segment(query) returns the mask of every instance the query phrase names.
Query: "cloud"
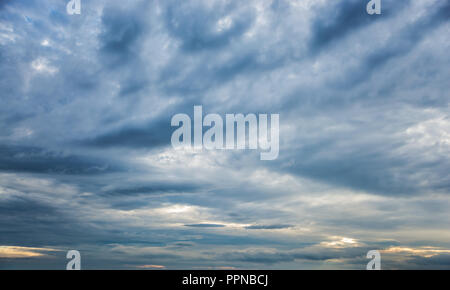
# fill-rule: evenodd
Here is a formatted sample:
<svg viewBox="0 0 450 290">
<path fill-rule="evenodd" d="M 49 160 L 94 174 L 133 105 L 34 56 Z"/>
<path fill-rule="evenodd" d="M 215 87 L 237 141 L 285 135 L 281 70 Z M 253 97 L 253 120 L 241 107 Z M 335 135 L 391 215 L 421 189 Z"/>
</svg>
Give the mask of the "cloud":
<svg viewBox="0 0 450 290">
<path fill-rule="evenodd" d="M 448 269 L 448 266 L 450 262 L 450 255 L 446 254 L 447 255 L 438 255 L 430 257 L 416 257 L 408 261 L 410 264 L 410 269 L 422 269 L 424 268 L 438 270 L 444 270 Z"/>
<path fill-rule="evenodd" d="M 0 170 L 7 172 L 29 172 L 36 173 L 59 174 L 99 174 L 113 171 L 118 169 L 118 167 L 110 162 L 86 156 L 81 156 L 73 155 L 62 152 L 51 151 L 38 147 L 16 146 L 0 146 Z"/>
<path fill-rule="evenodd" d="M 135 268 L 142 269 L 163 269 L 166 267 L 162 265 L 139 265 L 134 267 L 137 267 Z"/>
<path fill-rule="evenodd" d="M 448 227 L 450 154 L 448 95 L 448 3 L 444 1 L 383 1 L 382 15 L 366 15 L 364 1 L 191 1 L 91 1 L 78 16 L 66 15 L 63 1 L 3 1 L 0 5 L 0 171 L 0 244 L 16 255 L 36 255 L 31 259 L 1 257 L 2 268 L 64 269 L 66 249 L 80 250 L 84 269 L 128 269 L 162 267 L 168 269 L 235 268 L 300 269 L 365 269 L 367 250 L 380 249 L 384 269 L 448 268 Z M 202 105 L 207 113 L 280 113 L 280 156 L 275 162 L 261 162 L 257 153 L 247 150 L 174 150 L 170 145 L 172 115 L 179 113 L 192 115 L 193 105 Z M 40 251 L 49 248 L 61 251 Z"/>
<path fill-rule="evenodd" d="M 108 57 L 108 64 L 113 66 L 122 65 L 137 57 L 134 51 L 134 47 L 144 32 L 144 26 L 140 17 L 136 17 L 135 10 L 128 10 L 122 6 L 120 7 L 112 5 L 106 7 L 103 11 L 101 19 L 102 25 L 102 30 L 99 36 L 99 40 L 102 45 L 100 49 L 100 57 Z M 145 9 L 145 5 L 143 5 L 142 9 Z"/>
<path fill-rule="evenodd" d="M 203 223 L 199 224 L 189 224 L 183 225 L 187 227 L 204 228 L 214 228 L 223 227 L 226 225 L 218 224 L 212 224 L 206 223 Z"/>
<path fill-rule="evenodd" d="M 161 121 L 159 122 L 152 122 L 149 127 L 143 126 L 131 126 L 112 131 L 99 136 L 81 141 L 80 144 L 83 145 L 102 148 L 115 147 L 145 148 L 165 146 L 169 145 L 171 133 L 170 121 Z"/>
<path fill-rule="evenodd" d="M 359 29 L 361 29 L 379 20 L 379 18 L 374 18 L 367 14 L 365 10 L 366 3 L 359 1 L 348 1 L 334 4 L 326 3 L 325 7 L 317 11 L 318 16 L 312 27 L 313 32 L 310 46 L 312 51 L 319 51 L 329 45 L 334 41 L 340 40 L 353 31 Z"/>
<path fill-rule="evenodd" d="M 246 229 L 254 229 L 258 230 L 263 229 L 282 229 L 293 227 L 290 225 L 278 224 L 274 224 L 272 225 L 255 225 L 247 226 Z"/>
<path fill-rule="evenodd" d="M 251 10 L 245 8 L 241 9 L 236 4 L 214 1 L 209 7 L 202 5 L 201 1 L 194 1 L 189 3 L 176 4 L 173 2 L 166 6 L 165 12 L 165 22 L 169 32 L 175 37 L 181 41 L 183 49 L 189 52 L 198 52 L 207 49 L 219 49 L 225 47 L 232 41 L 242 36 L 252 23 L 254 18 Z"/>
<path fill-rule="evenodd" d="M 105 194 L 110 196 L 133 195 L 166 193 L 187 192 L 192 192 L 200 189 L 200 187 L 194 184 L 177 184 L 170 182 L 166 183 L 158 183 L 141 186 L 129 188 L 119 188 L 106 191 Z"/>
<path fill-rule="evenodd" d="M 41 257 L 45 255 L 45 252 L 50 251 L 57 251 L 59 250 L 48 248 L 39 248 L 27 247 L 5 246 L 0 246 L 0 259 L 3 258 L 26 258 Z"/>
</svg>

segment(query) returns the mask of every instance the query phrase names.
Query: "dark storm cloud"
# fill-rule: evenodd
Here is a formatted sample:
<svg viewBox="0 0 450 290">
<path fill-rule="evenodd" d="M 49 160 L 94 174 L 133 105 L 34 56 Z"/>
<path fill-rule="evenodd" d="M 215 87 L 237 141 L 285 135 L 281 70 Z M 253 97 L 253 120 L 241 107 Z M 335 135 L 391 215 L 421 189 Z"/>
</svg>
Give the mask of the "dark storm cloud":
<svg viewBox="0 0 450 290">
<path fill-rule="evenodd" d="M 290 171 L 295 173 L 331 183 L 337 185 L 344 186 L 348 186 L 359 189 L 391 195 L 396 194 L 414 193 L 417 189 L 408 182 L 408 175 L 404 176 L 403 182 L 397 182 L 399 177 L 394 177 L 392 173 L 385 169 L 394 166 L 404 166 L 406 161 L 394 160 L 386 159 L 383 153 L 369 152 L 359 152 L 356 150 L 352 152 L 350 159 L 346 156 L 341 155 L 331 159 L 324 159 L 320 158 L 320 152 L 316 159 L 310 155 L 312 158 L 304 158 L 302 162 L 294 166 Z M 308 157 L 308 154 L 303 155 Z"/>
<path fill-rule="evenodd" d="M 309 140 L 305 136 L 301 149 L 288 153 L 286 159 L 298 160 L 288 171 L 336 185 L 349 187 L 386 195 L 409 194 L 418 194 L 427 189 L 444 193 L 449 192 L 449 179 L 442 173 L 450 170 L 450 165 L 447 158 L 430 160 L 422 160 L 421 155 L 396 154 L 405 144 L 404 140 L 391 139 L 395 131 L 407 130 L 414 120 L 400 122 L 386 120 L 403 104 L 426 108 L 443 108 L 448 104 L 448 99 L 438 96 L 413 96 L 409 94 L 392 94 L 398 86 L 395 79 L 385 79 L 380 75 L 391 72 L 395 66 L 414 60 L 410 55 L 429 35 L 444 25 L 448 24 L 449 5 L 447 1 L 431 3 L 427 12 L 407 24 L 399 25 L 380 46 L 375 40 L 370 49 L 358 59 L 359 64 L 348 69 L 343 65 L 341 69 L 343 76 L 326 82 L 326 86 L 317 95 L 315 89 L 311 92 L 304 88 L 294 91 L 281 109 L 286 112 L 292 111 L 301 112 L 305 115 L 313 115 L 333 114 L 339 124 L 353 128 L 352 133 L 346 132 L 340 135 L 322 136 L 317 140 Z M 314 38 L 322 40 L 324 52 L 335 53 L 337 47 L 351 47 L 350 42 L 360 42 L 355 38 L 344 40 L 347 35 L 351 36 L 358 29 L 364 29 L 367 15 L 362 15 L 357 7 L 362 3 L 353 0 L 353 6 L 342 3 L 326 9 L 337 12 L 328 27 L 327 20 L 319 21 L 320 16 L 315 25 Z M 356 103 L 359 108 L 377 107 L 386 121 L 379 119 L 371 123 L 362 121 L 363 117 L 341 119 L 340 111 L 346 111 L 355 116 L 362 114 L 354 109 Z M 384 139 L 375 138 L 368 144 L 348 144 L 346 152 L 339 152 L 340 143 L 349 138 L 365 135 L 366 138 L 384 131 Z M 377 21 L 391 21 L 394 16 L 408 8 L 412 3 L 398 4 L 387 2 L 382 4 L 387 10 L 387 19 L 383 13 Z M 427 73 L 416 70 L 426 84 L 440 77 L 433 72 Z M 334 46 L 327 46 L 327 42 L 335 41 L 334 37 L 344 41 Z M 425 188 L 418 185 L 425 179 L 429 181 Z M 353 8 L 360 17 L 346 17 L 352 14 Z M 355 94 L 349 93 L 352 88 L 358 88 L 359 93 Z M 340 28 L 335 35 L 333 22 Z M 329 35 L 325 39 L 320 36 Z M 421 176 L 417 177 L 419 171 Z"/>
<path fill-rule="evenodd" d="M 274 264 L 290 262 L 298 260 L 302 263 L 308 263 L 320 261 L 325 262 L 330 266 L 334 263 L 341 263 L 345 265 L 347 269 L 364 269 L 369 260 L 366 256 L 367 251 L 375 248 L 380 250 L 397 244 L 394 240 L 384 242 L 370 243 L 366 246 L 347 247 L 337 248 L 323 247 L 319 245 L 309 245 L 305 244 L 303 247 L 292 250 L 278 250 L 268 249 L 264 250 L 252 249 L 224 253 L 225 260 L 237 260 L 248 263 L 257 264 Z M 404 267 L 410 269 L 418 269 L 422 268 L 433 269 L 443 269 L 448 266 L 448 255 L 444 254 L 437 254 L 431 257 L 414 256 L 414 255 L 407 257 L 408 265 L 395 264 L 397 256 L 382 252 L 382 269 L 396 269 Z"/>
<path fill-rule="evenodd" d="M 262 39 L 263 45 L 255 39 L 247 40 L 245 35 L 256 24 L 255 8 L 247 5 L 238 5 L 232 2 L 224 3 L 216 2 L 207 7 L 199 1 L 197 4 L 187 3 L 180 5 L 165 4 L 164 21 L 169 34 L 181 42 L 181 49 L 159 74 L 158 83 L 164 86 L 164 91 L 169 94 L 182 94 L 184 99 L 191 97 L 197 98 L 209 91 L 222 86 L 240 77 L 257 76 L 271 71 L 293 60 L 292 51 L 286 51 L 286 53 L 273 53 L 272 49 L 276 51 L 278 49 L 276 44 L 270 43 L 264 44 L 266 40 Z M 219 53 L 230 54 L 231 57 L 217 58 Z"/>
<path fill-rule="evenodd" d="M 228 260 L 236 260 L 244 262 L 259 264 L 274 264 L 284 262 L 291 262 L 295 260 L 323 261 L 333 259 L 353 258 L 362 257 L 361 253 L 365 253 L 368 251 L 364 248 L 331 249 L 315 248 L 305 248 L 300 250 L 288 251 L 263 251 L 257 250 L 241 251 L 226 253 L 224 258 Z"/>
<path fill-rule="evenodd" d="M 63 152 L 56 152 L 37 147 L 17 146 L 0 145 L 0 171 L 9 172 L 28 172 L 35 173 L 58 174 L 98 174 L 110 172 L 118 170 L 119 166 L 113 162 L 96 158 L 66 154 Z"/>
<path fill-rule="evenodd" d="M 116 147 L 143 148 L 151 148 L 169 145 L 171 136 L 171 131 L 170 120 L 161 120 L 163 121 L 153 122 L 146 126 L 131 126 L 112 131 L 93 138 L 84 140 L 79 142 L 80 145 L 84 145 L 90 147 L 97 147 L 101 148 Z"/>
<path fill-rule="evenodd" d="M 0 2 L 0 9 L 4 8 L 7 4 L 10 4 L 8 3 L 12 1 L 10 0 L 3 0 L 1 1 Z"/>
<path fill-rule="evenodd" d="M 450 264 L 450 255 L 448 254 L 437 254 L 439 255 L 434 255 L 430 257 L 423 257 L 417 256 L 408 261 L 409 267 L 411 269 L 421 269 L 425 268 L 429 269 L 444 270 L 448 269 L 448 268 Z"/>
<path fill-rule="evenodd" d="M 51 205 L 35 200 L 24 198 L 13 198 L 12 200 L 0 201 L 0 244 L 7 245 L 46 246 L 69 245 L 79 244 L 84 241 L 92 241 L 98 239 L 97 232 L 95 229 L 81 222 L 69 214 Z"/>
<path fill-rule="evenodd" d="M 430 13 L 421 17 L 414 22 L 408 25 L 390 38 L 383 47 L 377 49 L 366 57 L 360 68 L 360 72 L 351 72 L 344 82 L 347 83 L 351 83 L 355 84 L 368 79 L 373 72 L 377 71 L 378 67 L 383 66 L 393 59 L 406 56 L 415 46 L 419 44 L 422 39 L 431 31 L 438 26 L 450 20 L 450 5 L 448 1 L 439 2 L 430 8 Z"/>
<path fill-rule="evenodd" d="M 195 245 L 194 243 L 188 242 L 177 242 L 173 243 L 169 246 L 178 247 L 191 247 Z"/>
<path fill-rule="evenodd" d="M 218 224 L 187 224 L 183 226 L 189 227 L 200 228 L 217 228 L 224 227 L 224 225 Z"/>
<path fill-rule="evenodd" d="M 318 16 L 312 27 L 312 31 L 311 50 L 315 52 L 319 51 L 330 45 L 333 41 L 337 41 L 353 31 L 361 28 L 374 22 L 374 18 L 367 14 L 365 10 L 366 3 L 362 1 L 352 0 L 353 1 L 337 2 L 332 4 L 328 3 L 326 5 L 326 9 L 321 8 L 318 12 L 317 10 Z M 380 18 L 375 19 L 377 22 Z"/>
<path fill-rule="evenodd" d="M 246 229 L 284 229 L 292 227 L 292 225 L 278 224 L 275 224 L 271 225 L 257 225 L 247 226 Z"/>
<path fill-rule="evenodd" d="M 222 29 L 217 29 L 218 21 L 223 20 L 225 26 L 227 19 L 222 17 L 239 7 L 234 3 L 220 4 L 214 3 L 208 8 L 203 5 L 197 5 L 185 2 L 181 3 L 172 1 L 167 7 L 165 13 L 165 21 L 168 29 L 172 35 L 181 41 L 183 49 L 190 52 L 208 49 L 219 49 L 224 47 L 232 41 L 240 37 L 249 27 L 253 21 L 253 14 L 249 11 L 240 11 L 229 20 L 231 23 L 226 27 Z"/>
<path fill-rule="evenodd" d="M 107 191 L 108 192 L 103 193 L 109 196 L 130 196 L 141 195 L 166 193 L 185 192 L 193 192 L 201 188 L 200 186 L 194 184 L 182 183 L 177 183 L 172 182 L 168 183 L 157 183 L 139 186 L 127 188 L 119 188 Z"/>
<path fill-rule="evenodd" d="M 107 61 L 111 65 L 120 65 L 128 62 L 137 57 L 135 53 L 134 48 L 138 42 L 144 31 L 144 27 L 141 19 L 135 15 L 136 10 L 128 11 L 123 9 L 123 8 L 112 5 L 105 8 L 101 19 L 103 28 L 99 36 L 99 39 L 101 43 L 100 57 L 108 57 Z"/>
<path fill-rule="evenodd" d="M 367 1 L 352 0 L 342 2 L 326 3 L 325 8 L 322 7 L 316 11 L 318 15 L 312 26 L 312 38 L 310 44 L 310 49 L 313 55 L 327 48 L 335 42 L 343 39 L 348 35 L 360 29 L 363 29 L 379 21 L 383 21 L 394 16 L 403 9 L 410 4 L 410 1 L 400 1 L 390 0 L 382 2 L 382 15 L 378 17 L 370 15 L 366 12 Z"/>
<path fill-rule="evenodd" d="M 420 171 L 423 177 L 433 182 L 425 187 L 442 192 L 449 192 L 448 179 L 439 173 L 450 169 L 450 164 L 445 160 L 421 161 L 416 160 L 412 157 L 396 156 L 391 153 L 400 145 L 393 143 L 391 148 L 385 144 L 379 144 L 379 148 L 373 147 L 356 146 L 348 153 L 342 153 L 332 156 L 322 157 L 323 150 L 337 150 L 339 139 L 350 136 L 342 136 L 327 144 L 315 144 L 311 146 L 307 146 L 303 149 L 292 153 L 300 160 L 288 168 L 290 172 L 340 186 L 355 188 L 379 194 L 392 195 L 416 194 L 421 192 L 425 189 L 420 186 L 421 180 L 414 175 L 413 171 Z M 414 163 L 414 169 L 409 167 Z"/>
</svg>

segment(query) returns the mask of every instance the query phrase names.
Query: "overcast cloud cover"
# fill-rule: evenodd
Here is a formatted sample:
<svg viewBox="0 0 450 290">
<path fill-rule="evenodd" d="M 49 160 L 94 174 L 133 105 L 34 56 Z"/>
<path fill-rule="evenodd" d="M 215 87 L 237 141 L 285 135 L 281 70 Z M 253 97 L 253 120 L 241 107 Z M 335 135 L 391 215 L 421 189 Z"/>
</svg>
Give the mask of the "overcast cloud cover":
<svg viewBox="0 0 450 290">
<path fill-rule="evenodd" d="M 66 14 L 67 0 L 29 1 L 0 0 L 0 269 L 65 269 L 67 250 L 80 250 L 84 269 L 220 268 L 271 269 L 365 269 L 367 251 L 380 249 L 383 269 L 450 269 L 450 85 L 450 2 L 446 0 L 382 0 L 382 16 L 366 14 L 366 0 L 252 0 L 126 1 L 82 0 L 81 16 Z M 203 105 L 204 113 L 280 113 L 280 155 L 276 161 L 261 161 L 257 151 L 176 151 L 172 149 L 170 119 L 176 113 L 192 114 L 194 105 Z"/>
</svg>

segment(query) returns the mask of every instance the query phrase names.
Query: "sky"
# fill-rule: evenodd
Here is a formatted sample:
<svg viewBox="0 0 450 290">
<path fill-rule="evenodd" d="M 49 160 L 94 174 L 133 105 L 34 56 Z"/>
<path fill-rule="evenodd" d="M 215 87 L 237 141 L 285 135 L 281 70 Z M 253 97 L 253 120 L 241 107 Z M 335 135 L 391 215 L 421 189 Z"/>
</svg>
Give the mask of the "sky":
<svg viewBox="0 0 450 290">
<path fill-rule="evenodd" d="M 67 0 L 30 1 L 0 0 L 0 269 L 66 269 L 66 251 L 79 250 L 82 269 L 366 269 L 368 250 L 381 252 L 381 269 L 450 269 L 450 53 L 450 2 L 446 0 L 382 0 L 382 15 L 367 15 L 365 0 L 249 0 L 129 1 L 81 0 L 81 15 L 66 13 Z M 280 114 L 278 159 L 263 161 L 256 150 L 175 150 L 171 144 L 171 117 L 179 112 L 193 116 L 193 106 L 202 105 L 204 113 Z"/>
</svg>

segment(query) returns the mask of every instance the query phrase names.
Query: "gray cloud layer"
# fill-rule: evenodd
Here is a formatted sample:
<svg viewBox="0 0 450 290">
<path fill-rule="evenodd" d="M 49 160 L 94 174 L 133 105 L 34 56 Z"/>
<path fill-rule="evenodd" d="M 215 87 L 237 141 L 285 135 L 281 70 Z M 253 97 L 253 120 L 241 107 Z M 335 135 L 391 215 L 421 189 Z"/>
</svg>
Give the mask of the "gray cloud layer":
<svg viewBox="0 0 450 290">
<path fill-rule="evenodd" d="M 66 250 L 76 248 L 82 252 L 84 268 L 133 268 L 145 265 L 159 265 L 169 268 L 365 268 L 367 250 L 381 249 L 385 268 L 449 268 L 450 121 L 449 116 L 449 1 L 383 1 L 383 14 L 370 16 L 365 13 L 365 1 L 205 1 L 82 1 L 82 15 L 66 15 L 64 1 L 29 1 L 2 1 L 0 7 L 0 269 L 41 268 L 64 268 Z M 174 151 L 170 145 L 170 118 L 178 112 L 192 115 L 193 105 L 203 105 L 205 113 L 280 113 L 280 155 L 276 161 L 264 162 L 252 151 Z M 26 247 L 20 253 L 15 247 Z"/>
</svg>

